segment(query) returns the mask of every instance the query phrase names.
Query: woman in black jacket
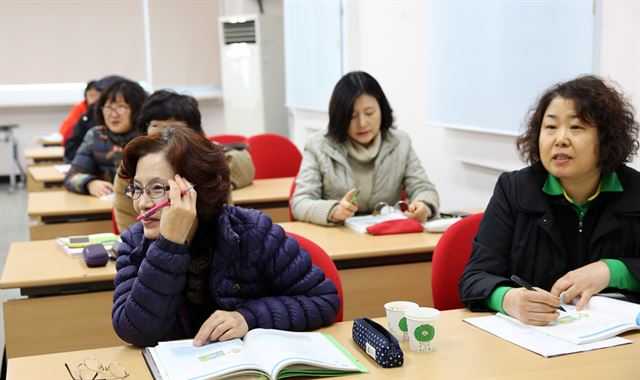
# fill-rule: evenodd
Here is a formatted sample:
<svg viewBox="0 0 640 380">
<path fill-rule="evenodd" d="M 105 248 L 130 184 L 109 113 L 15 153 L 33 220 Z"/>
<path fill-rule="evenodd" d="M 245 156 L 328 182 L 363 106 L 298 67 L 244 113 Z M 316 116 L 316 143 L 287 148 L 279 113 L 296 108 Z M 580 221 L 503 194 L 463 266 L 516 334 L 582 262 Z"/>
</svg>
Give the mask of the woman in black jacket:
<svg viewBox="0 0 640 380">
<path fill-rule="evenodd" d="M 596 76 L 581 76 L 574 80 L 558 84 L 546 91 L 532 110 L 525 133 L 517 141 L 519 152 L 531 165 L 527 168 L 500 176 L 474 241 L 472 254 L 460 281 L 460 294 L 465 305 L 472 310 L 494 310 L 508 314 L 525 323 L 543 325 L 557 319 L 561 292 L 565 301 L 575 300 L 578 311 L 583 308 L 591 296 L 607 288 L 640 293 L 640 173 L 624 165 L 638 152 L 638 125 L 631 106 L 614 88 Z M 538 292 L 516 287 L 509 279 L 511 275 L 516 275 L 538 288 Z"/>
</svg>

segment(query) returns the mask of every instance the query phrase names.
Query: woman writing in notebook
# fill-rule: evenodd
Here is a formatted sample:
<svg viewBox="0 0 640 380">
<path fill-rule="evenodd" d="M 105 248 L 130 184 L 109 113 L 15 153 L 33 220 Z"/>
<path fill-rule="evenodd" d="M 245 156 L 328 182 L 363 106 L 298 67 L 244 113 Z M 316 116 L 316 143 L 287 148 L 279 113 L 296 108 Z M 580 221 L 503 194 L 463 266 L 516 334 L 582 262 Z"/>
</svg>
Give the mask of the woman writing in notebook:
<svg viewBox="0 0 640 380">
<path fill-rule="evenodd" d="M 623 165 L 631 160 L 638 150 L 638 125 L 631 106 L 613 87 L 596 76 L 584 76 L 554 86 L 546 91 L 532 110 L 525 133 L 517 140 L 520 153 L 531 164 L 527 168 L 500 176 L 473 244 L 472 254 L 460 281 L 461 299 L 472 310 L 491 309 L 508 314 L 525 323 L 543 325 L 557 319 L 561 293 L 565 302 L 575 301 L 578 310 L 584 308 L 590 297 L 606 288 L 613 288 L 625 292 L 640 292 L 640 172 Z M 537 291 L 515 286 L 509 279 L 513 274 L 531 283 Z"/>
<path fill-rule="evenodd" d="M 199 346 L 208 341 L 222 341 L 243 336 L 252 328 L 271 328 L 297 331 L 314 329 L 330 324 L 335 320 L 340 303 L 335 285 L 313 264 L 307 252 L 300 249 L 296 241 L 285 236 L 283 229 L 273 224 L 270 218 L 259 211 L 225 206 L 230 186 L 229 171 L 221 148 L 211 143 L 201 134 L 189 128 L 168 126 L 160 132 L 138 137 L 129 143 L 125 149 L 120 174 L 130 182 L 126 192 L 132 199 L 137 212 L 146 213 L 165 200 L 170 199 L 170 204 L 128 228 L 121 236 L 123 242 L 119 250 L 112 317 L 114 329 L 123 340 L 139 346 L 152 346 L 163 340 L 194 338 L 194 345 Z"/>
<path fill-rule="evenodd" d="M 419 159 L 411 146 L 411 139 L 406 133 L 394 128 L 392 110 L 383 91 L 377 81 L 366 72 L 351 72 L 342 77 L 335 87 L 329 105 L 329 129 L 311 138 L 306 144 L 294 194 L 290 200 L 294 219 L 324 225 L 335 225 L 358 213 L 372 213 L 377 204 L 383 202 L 392 206 L 400 201 L 403 189 L 410 201 L 404 215 L 422 222 L 439 214 L 439 198 L 434 186 L 429 180 Z"/>
<path fill-rule="evenodd" d="M 116 81 L 110 85 L 100 97 L 97 103 L 97 125 L 87 132 L 71 163 L 71 167 L 64 180 L 65 186 L 69 191 L 101 197 L 112 193 L 114 177 L 122 156 L 122 149 L 137 134 L 134 126 L 143 103 L 146 97 L 146 93 L 138 83 L 124 79 Z"/>
</svg>

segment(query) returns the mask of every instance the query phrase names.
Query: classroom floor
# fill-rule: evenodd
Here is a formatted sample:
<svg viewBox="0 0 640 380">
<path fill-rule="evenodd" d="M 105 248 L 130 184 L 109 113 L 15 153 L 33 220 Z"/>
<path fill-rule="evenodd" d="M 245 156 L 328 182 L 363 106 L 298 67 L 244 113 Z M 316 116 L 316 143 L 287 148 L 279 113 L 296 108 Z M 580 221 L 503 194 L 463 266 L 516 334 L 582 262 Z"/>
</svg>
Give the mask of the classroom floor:
<svg viewBox="0 0 640 380">
<path fill-rule="evenodd" d="M 29 241 L 27 206 L 27 190 L 24 188 L 20 188 L 10 194 L 8 184 L 0 184 L 0 274 L 4 269 L 4 265 L 11 242 L 18 241 Z M 16 288 L 9 290 L 2 290 L 1 294 L 2 306 L 5 300 L 20 297 L 20 293 Z M 0 348 L 4 347 L 5 342 L 3 314 L 0 305 Z"/>
</svg>

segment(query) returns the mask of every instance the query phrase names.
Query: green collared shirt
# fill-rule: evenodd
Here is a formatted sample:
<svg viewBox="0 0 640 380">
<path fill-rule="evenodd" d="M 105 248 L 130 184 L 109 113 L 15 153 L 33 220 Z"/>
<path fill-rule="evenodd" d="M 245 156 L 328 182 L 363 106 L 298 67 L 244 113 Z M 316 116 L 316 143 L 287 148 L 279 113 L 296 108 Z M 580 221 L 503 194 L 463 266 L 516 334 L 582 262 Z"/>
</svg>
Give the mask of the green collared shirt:
<svg viewBox="0 0 640 380">
<path fill-rule="evenodd" d="M 573 206 L 578 216 L 580 221 L 582 221 L 592 202 L 601 192 L 622 192 L 623 188 L 616 173 L 614 172 L 607 172 L 602 174 L 600 183 L 595 194 L 588 198 L 586 202 L 579 204 L 570 197 L 563 188 L 558 178 L 549 173 L 542 190 L 549 195 L 556 196 L 563 195 Z M 615 259 L 602 259 L 609 268 L 610 274 L 610 280 L 608 286 L 620 289 L 626 289 L 634 291 L 640 291 L 640 280 L 633 275 L 622 261 Z M 507 291 L 513 288 L 509 286 L 500 286 L 492 291 L 486 302 L 488 307 L 493 310 L 506 314 L 502 306 L 503 299 Z"/>
<path fill-rule="evenodd" d="M 578 216 L 580 221 L 582 221 L 593 200 L 602 192 L 622 192 L 623 190 L 622 186 L 616 173 L 614 172 L 607 172 L 602 174 L 599 186 L 596 192 L 590 197 L 584 203 L 580 204 L 575 201 L 566 193 L 557 177 L 549 173 L 542 190 L 547 194 L 552 196 L 563 195 L 573 206 Z"/>
</svg>

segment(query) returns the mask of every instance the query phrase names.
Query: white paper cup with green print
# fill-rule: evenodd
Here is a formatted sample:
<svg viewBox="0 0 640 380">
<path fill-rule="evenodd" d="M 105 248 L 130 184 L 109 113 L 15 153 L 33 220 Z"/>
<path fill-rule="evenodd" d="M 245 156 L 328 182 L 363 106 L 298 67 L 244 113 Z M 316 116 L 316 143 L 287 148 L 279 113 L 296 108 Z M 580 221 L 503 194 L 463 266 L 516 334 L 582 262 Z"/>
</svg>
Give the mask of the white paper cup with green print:
<svg viewBox="0 0 640 380">
<path fill-rule="evenodd" d="M 394 302 L 389 302 L 384 305 L 387 318 L 389 331 L 397 338 L 399 342 L 408 341 L 407 326 L 407 322 L 405 316 L 405 311 L 409 309 L 414 309 L 420 307 L 417 303 L 406 301 L 392 301 Z"/>
<path fill-rule="evenodd" d="M 438 335 L 438 323 L 440 315 L 440 311 L 434 308 L 422 307 L 405 310 L 405 314 L 407 322 L 410 350 L 416 352 L 433 352 L 436 348 L 436 339 Z"/>
</svg>

